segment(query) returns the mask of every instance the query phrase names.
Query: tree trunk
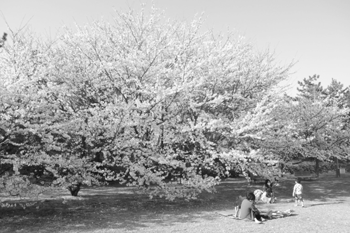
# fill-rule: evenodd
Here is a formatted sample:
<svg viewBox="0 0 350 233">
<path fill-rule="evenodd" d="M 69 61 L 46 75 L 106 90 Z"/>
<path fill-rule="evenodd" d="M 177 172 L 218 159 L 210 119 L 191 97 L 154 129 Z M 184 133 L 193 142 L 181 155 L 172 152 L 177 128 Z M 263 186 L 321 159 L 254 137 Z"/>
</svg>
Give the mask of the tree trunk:
<svg viewBox="0 0 350 233">
<path fill-rule="evenodd" d="M 315 164 L 315 171 L 316 177 L 319 177 L 319 161 L 316 157 L 315 161 L 316 159 Z"/>
<path fill-rule="evenodd" d="M 81 188 L 82 183 L 79 182 L 71 184 L 68 188 L 72 196 L 77 196 L 79 191 L 80 191 L 80 186 Z"/>
<path fill-rule="evenodd" d="M 340 172 L 339 161 L 337 157 L 336 160 L 336 178 L 339 178 L 340 176 Z"/>
</svg>

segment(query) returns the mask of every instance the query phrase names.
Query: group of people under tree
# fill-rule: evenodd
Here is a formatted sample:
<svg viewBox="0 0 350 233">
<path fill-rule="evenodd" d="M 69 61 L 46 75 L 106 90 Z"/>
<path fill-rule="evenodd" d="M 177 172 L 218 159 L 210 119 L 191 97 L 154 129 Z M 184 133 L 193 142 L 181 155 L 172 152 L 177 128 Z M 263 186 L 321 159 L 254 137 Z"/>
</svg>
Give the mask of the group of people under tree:
<svg viewBox="0 0 350 233">
<path fill-rule="evenodd" d="M 236 207 L 236 211 L 235 216 L 239 219 L 248 219 L 260 224 L 268 219 L 272 219 L 272 216 L 270 212 L 264 214 L 260 211 L 258 209 L 255 205 L 260 199 L 269 204 L 274 203 L 275 199 L 274 193 L 272 188 L 274 184 L 270 180 L 266 179 L 264 184 L 262 193 L 261 195 L 261 190 L 255 190 L 255 192 L 248 192 L 245 199 L 241 202 L 240 206 Z M 299 177 L 295 179 L 295 184 L 293 190 L 292 196 L 294 197 L 295 201 L 295 206 L 299 206 L 299 202 L 303 208 L 304 207 L 303 194 L 303 186 L 301 183 L 301 178 Z"/>
</svg>

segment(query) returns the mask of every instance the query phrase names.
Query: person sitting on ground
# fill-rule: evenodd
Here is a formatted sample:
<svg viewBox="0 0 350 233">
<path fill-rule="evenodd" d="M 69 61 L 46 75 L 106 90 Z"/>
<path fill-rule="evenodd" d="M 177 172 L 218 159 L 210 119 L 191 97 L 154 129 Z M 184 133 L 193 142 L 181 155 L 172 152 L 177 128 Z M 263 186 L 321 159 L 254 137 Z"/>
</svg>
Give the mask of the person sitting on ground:
<svg viewBox="0 0 350 233">
<path fill-rule="evenodd" d="M 255 206 L 255 197 L 254 193 L 250 192 L 248 192 L 246 197 L 242 202 L 240 208 L 238 216 L 239 219 L 249 219 L 254 221 L 257 223 L 261 223 L 267 219 L 264 218 L 268 218 L 266 216 L 262 217 L 259 211 Z"/>
<path fill-rule="evenodd" d="M 255 201 L 257 202 L 262 201 L 262 202 L 270 204 L 270 203 L 274 203 L 276 199 L 274 195 L 274 193 L 272 189 L 273 183 L 268 179 L 266 179 L 263 187 L 261 188 L 263 189 L 256 189 L 254 192 L 255 197 L 256 197 Z"/>
<path fill-rule="evenodd" d="M 267 203 L 273 203 L 274 201 L 274 194 L 272 189 L 273 183 L 268 179 L 266 179 L 263 187 L 263 191 L 265 194 L 266 200 L 267 198 Z"/>
</svg>

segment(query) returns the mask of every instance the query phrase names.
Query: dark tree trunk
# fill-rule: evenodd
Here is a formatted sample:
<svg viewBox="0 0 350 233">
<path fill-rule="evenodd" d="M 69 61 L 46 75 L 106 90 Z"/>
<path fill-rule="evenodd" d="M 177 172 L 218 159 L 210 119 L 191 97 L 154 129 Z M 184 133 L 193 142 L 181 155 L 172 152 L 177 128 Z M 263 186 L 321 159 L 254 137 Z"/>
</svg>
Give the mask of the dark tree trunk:
<svg viewBox="0 0 350 233">
<path fill-rule="evenodd" d="M 80 188 L 82 184 L 79 182 L 80 183 L 76 183 L 69 186 L 68 188 L 72 196 L 77 196 L 79 191 L 80 191 Z"/>
<path fill-rule="evenodd" d="M 337 157 L 336 160 L 336 178 L 339 178 L 340 176 L 340 172 L 339 161 Z"/>
<path fill-rule="evenodd" d="M 316 177 L 319 177 L 319 161 L 316 157 L 315 166 L 315 171 Z"/>
<path fill-rule="evenodd" d="M 336 168 L 336 178 L 339 178 L 340 176 L 340 169 L 338 168 Z"/>
</svg>

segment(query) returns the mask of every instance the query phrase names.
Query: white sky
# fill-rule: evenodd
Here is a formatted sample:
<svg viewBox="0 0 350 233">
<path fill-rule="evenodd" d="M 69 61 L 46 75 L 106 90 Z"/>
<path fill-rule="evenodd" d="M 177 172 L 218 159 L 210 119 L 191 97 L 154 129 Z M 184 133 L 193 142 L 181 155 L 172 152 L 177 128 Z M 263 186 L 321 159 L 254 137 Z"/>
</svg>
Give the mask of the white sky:
<svg viewBox="0 0 350 233">
<path fill-rule="evenodd" d="M 152 1 L 156 7 L 164 11 L 167 18 L 183 21 L 191 21 L 197 13 L 204 13 L 203 30 L 212 30 L 216 33 L 224 33 L 228 30 L 235 31 L 244 36 L 259 50 L 269 49 L 275 51 L 277 61 L 284 65 L 296 60 L 297 62 L 292 71 L 291 79 L 295 82 L 309 76 L 316 74 L 320 75 L 320 81 L 325 86 L 329 84 L 332 77 L 346 86 L 350 86 L 350 0 L 203 0 L 87 0 L 0 0 L 0 35 L 8 30 L 2 16 L 6 19 L 12 29 L 17 29 L 28 21 L 32 30 L 42 36 L 55 36 L 62 25 L 72 26 L 76 23 L 82 25 L 102 17 L 108 21 L 114 10 L 125 11 L 131 8 L 138 11 L 142 2 L 151 7 Z"/>
</svg>

